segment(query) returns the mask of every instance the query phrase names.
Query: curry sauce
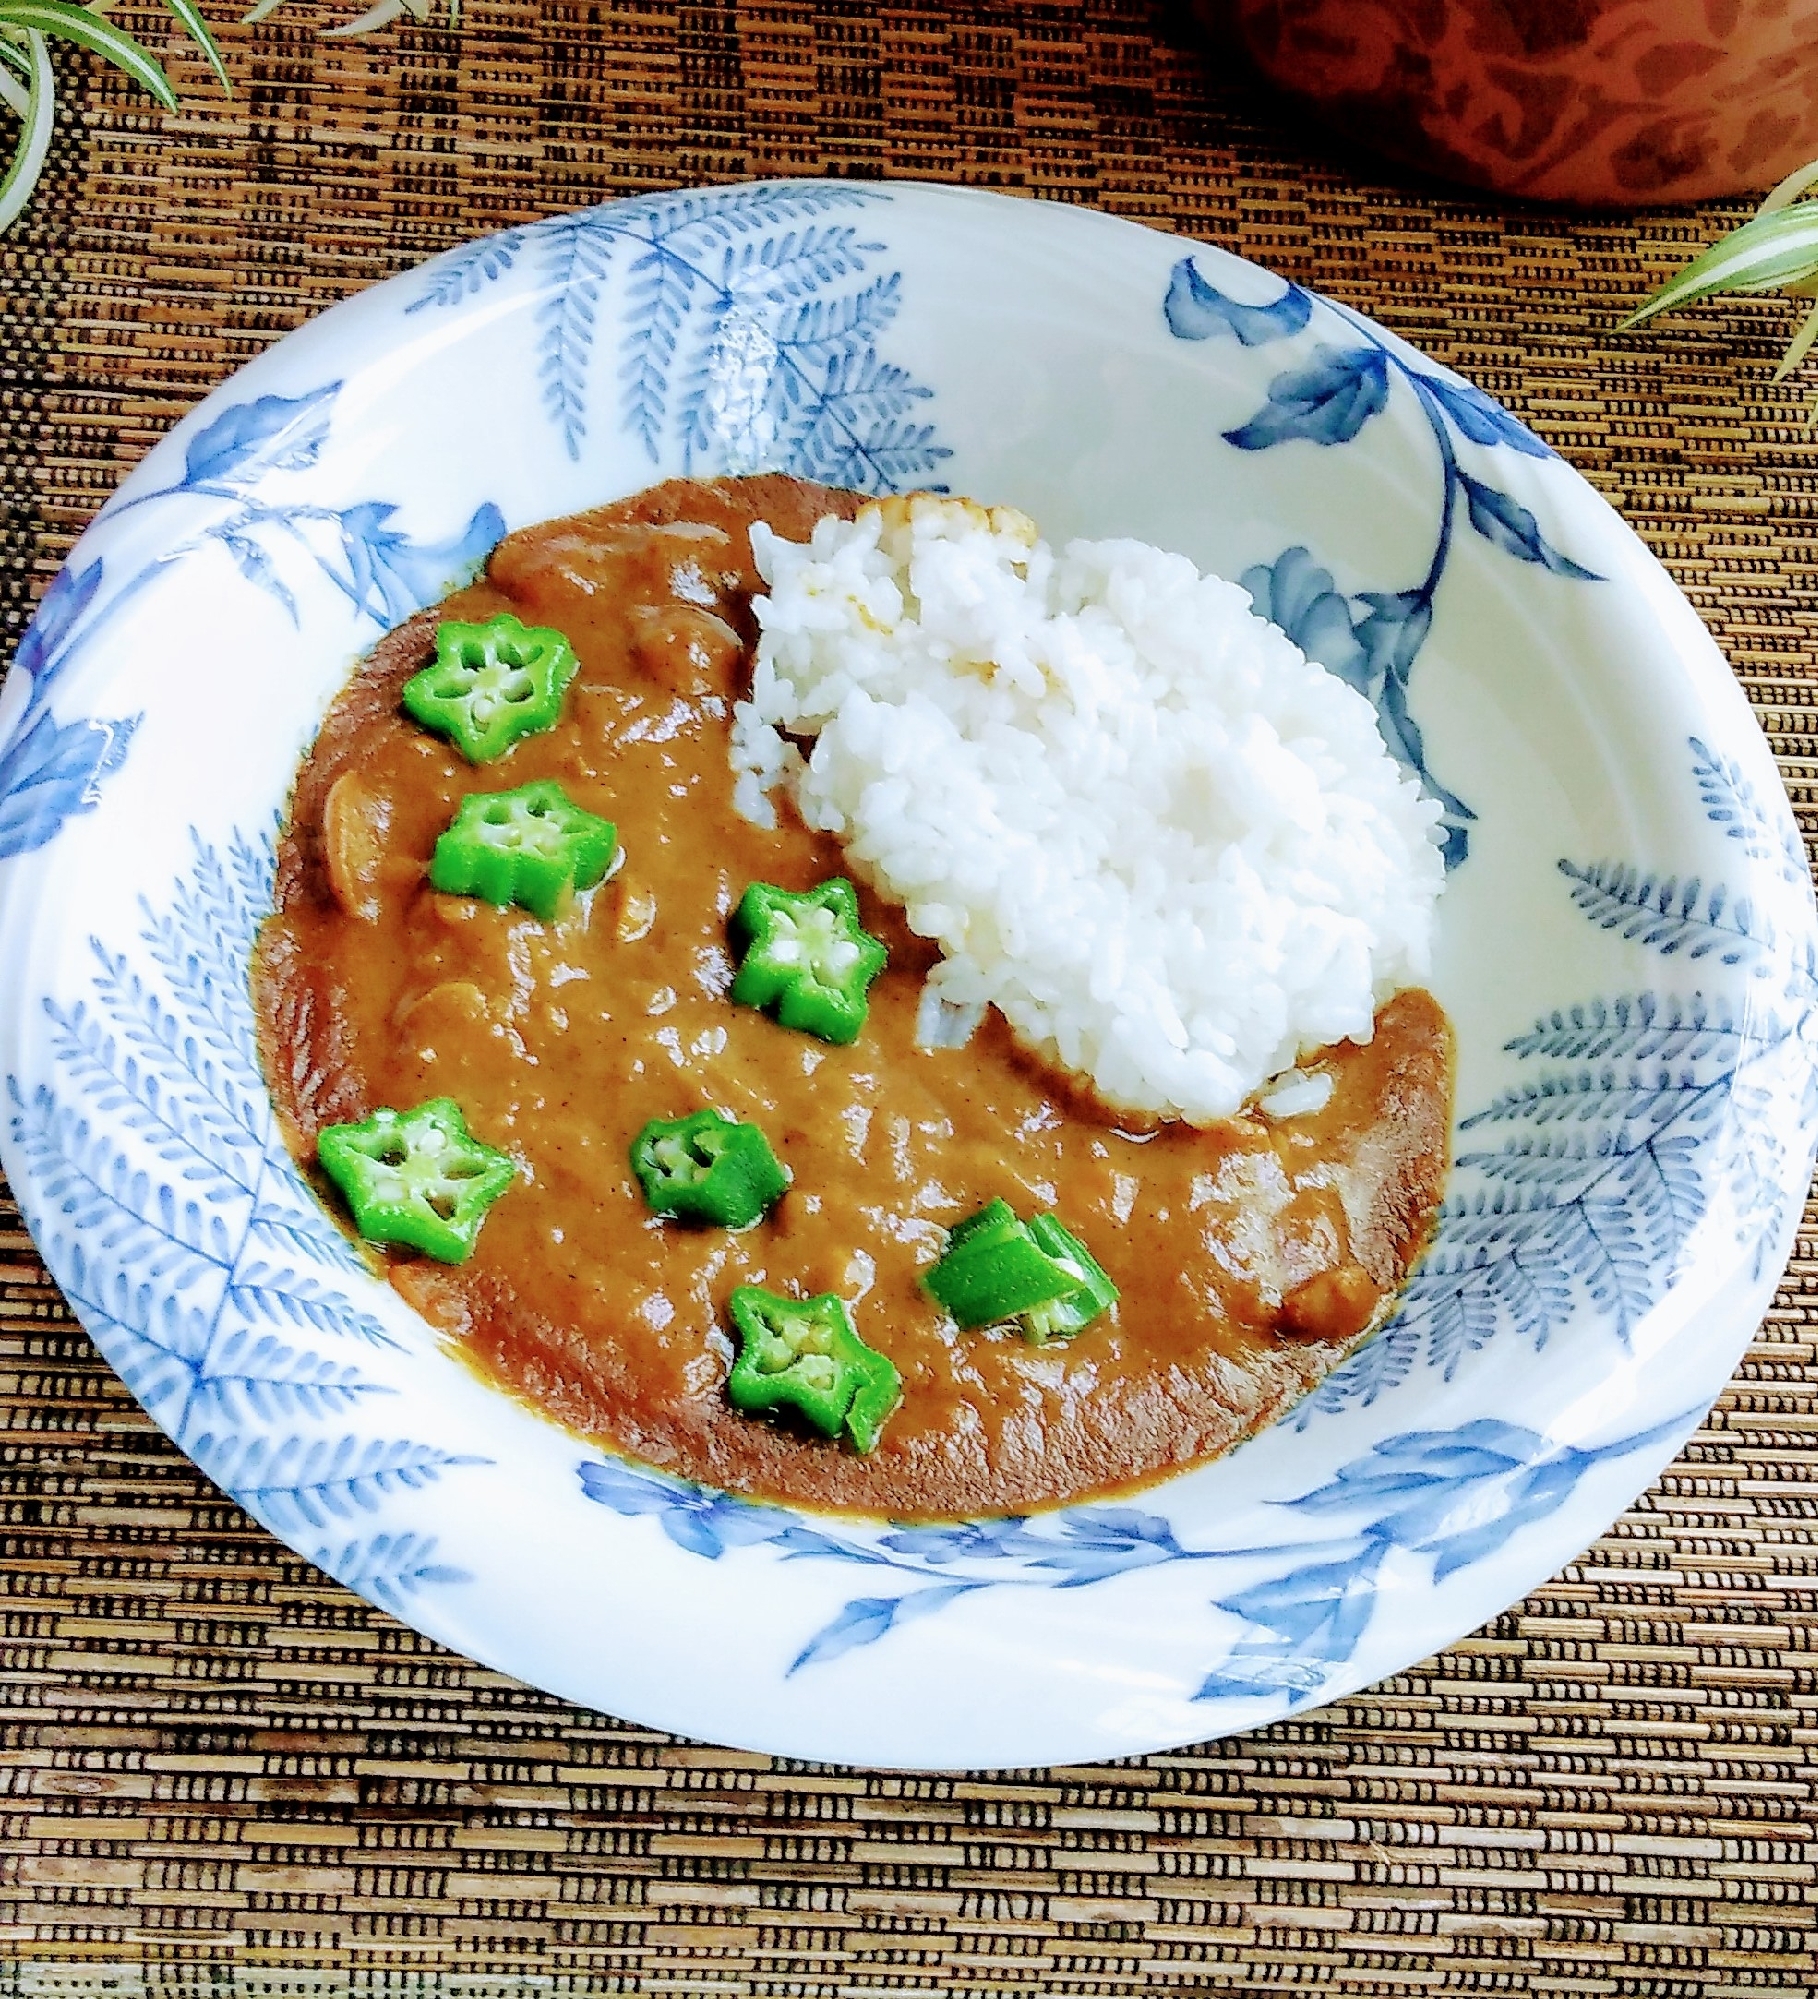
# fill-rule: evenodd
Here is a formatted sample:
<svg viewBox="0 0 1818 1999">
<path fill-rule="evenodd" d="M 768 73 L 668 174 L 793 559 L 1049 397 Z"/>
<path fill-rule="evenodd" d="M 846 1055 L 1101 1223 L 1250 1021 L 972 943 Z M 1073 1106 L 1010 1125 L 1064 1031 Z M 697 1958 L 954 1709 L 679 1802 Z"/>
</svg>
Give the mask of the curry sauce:
<svg viewBox="0 0 1818 1999">
<path fill-rule="evenodd" d="M 857 1042 L 832 1047 L 731 1002 L 727 919 L 752 881 L 801 890 L 849 869 L 838 844 L 792 817 L 765 832 L 734 810 L 727 740 L 754 638 L 748 522 L 761 518 L 792 540 L 857 498 L 770 476 L 661 486 L 631 501 L 509 536 L 480 581 L 384 640 L 335 704 L 298 778 L 254 982 L 267 1069 L 294 1151 L 308 1163 L 321 1126 L 446 1095 L 519 1169 L 463 1266 L 391 1256 L 389 1279 L 482 1375 L 574 1432 L 676 1474 L 761 1497 L 900 1518 L 1025 1511 L 1153 1479 L 1223 1451 L 1279 1415 L 1324 1376 L 1387 1310 L 1426 1237 L 1445 1173 L 1452 1045 L 1443 1012 L 1425 992 L 1403 992 L 1382 1008 L 1368 1046 L 1340 1045 L 1302 1063 L 1334 1080 L 1324 1109 L 1277 1121 L 1255 1110 L 1208 1129 L 1122 1118 L 1024 1054 L 994 1013 L 963 1050 L 916 1046 L 917 1003 L 934 951 L 861 886 L 862 921 L 891 952 Z M 729 1407 L 725 1299 L 738 1284 L 846 1298 L 862 1335 L 901 1371 L 905 1398 L 868 1457 Z M 1071 1342 L 1032 1347 L 1012 1328 L 960 1333 L 922 1286 L 953 1225 L 993 1198 L 1060 1213 L 1118 1285 L 1120 1303 Z M 463 795 L 551 778 L 618 829 L 624 866 L 552 921 L 429 888 L 426 862 Z M 566 633 L 581 661 L 558 725 L 478 769 L 400 712 L 400 687 L 430 657 L 441 618 L 482 620 L 502 610 Z M 710 1105 L 762 1127 L 794 1181 L 766 1220 L 742 1232 L 691 1228 L 650 1214 L 627 1161 L 639 1128 Z"/>
</svg>

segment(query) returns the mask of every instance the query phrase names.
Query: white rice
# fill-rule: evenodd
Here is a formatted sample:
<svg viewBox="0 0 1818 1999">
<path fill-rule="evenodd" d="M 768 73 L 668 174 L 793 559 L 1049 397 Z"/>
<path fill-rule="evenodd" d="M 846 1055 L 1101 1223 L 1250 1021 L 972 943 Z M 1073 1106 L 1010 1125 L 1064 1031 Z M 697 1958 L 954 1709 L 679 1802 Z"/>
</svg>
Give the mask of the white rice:
<svg viewBox="0 0 1818 1999">
<path fill-rule="evenodd" d="M 1229 1115 L 1306 1051 L 1339 1040 L 1368 1041 L 1379 1002 L 1428 976 L 1434 904 L 1444 881 L 1435 828 L 1439 812 L 1385 749 L 1371 704 L 1252 612 L 1245 591 L 1137 541 L 1073 542 L 1057 558 L 1022 515 L 924 495 L 865 506 L 854 523 L 823 519 L 805 548 L 754 527 L 753 548 L 766 584 L 752 699 L 736 709 L 733 754 L 741 810 L 774 825 L 773 789 L 786 785 L 807 824 L 839 835 L 855 872 L 905 907 L 910 927 L 942 948 L 922 1010 L 930 1021 L 967 1023 L 994 1004 L 1028 1045 L 1090 1081 L 1112 1106 L 1205 1122 Z"/>
</svg>

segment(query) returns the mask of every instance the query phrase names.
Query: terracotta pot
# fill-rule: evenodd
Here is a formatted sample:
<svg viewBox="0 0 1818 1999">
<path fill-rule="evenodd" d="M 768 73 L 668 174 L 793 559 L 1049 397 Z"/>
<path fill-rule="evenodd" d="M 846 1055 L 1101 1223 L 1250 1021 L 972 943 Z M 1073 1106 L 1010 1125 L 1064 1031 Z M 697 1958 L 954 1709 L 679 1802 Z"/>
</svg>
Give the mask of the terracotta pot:
<svg viewBox="0 0 1818 1999">
<path fill-rule="evenodd" d="M 1238 40 L 1275 83 L 1315 100 L 1351 137 L 1449 179 L 1542 200 L 1624 205 L 1690 200 L 1764 189 L 1818 152 L 1818 0 L 1197 0 L 1201 17 Z"/>
</svg>

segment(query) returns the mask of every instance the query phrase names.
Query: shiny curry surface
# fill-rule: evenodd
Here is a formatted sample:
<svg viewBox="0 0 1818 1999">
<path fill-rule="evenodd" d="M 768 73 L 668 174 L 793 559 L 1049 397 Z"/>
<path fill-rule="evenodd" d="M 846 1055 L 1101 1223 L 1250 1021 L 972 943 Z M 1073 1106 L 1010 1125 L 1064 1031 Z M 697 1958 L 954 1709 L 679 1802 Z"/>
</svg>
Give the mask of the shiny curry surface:
<svg viewBox="0 0 1818 1999">
<path fill-rule="evenodd" d="M 1428 994 L 1404 992 L 1383 1008 L 1369 1046 L 1340 1045 L 1317 1060 L 1336 1085 L 1323 1111 L 1278 1122 L 1252 1112 L 1209 1130 L 1120 1119 L 1021 1055 L 995 1014 L 965 1050 L 923 1051 L 913 1040 L 920 983 L 933 955 L 889 906 L 860 890 L 865 923 L 891 950 L 857 1043 L 829 1047 L 731 1002 L 727 917 L 750 881 L 801 889 L 847 869 L 837 843 L 792 819 L 765 833 L 734 812 L 727 749 L 730 708 L 749 672 L 752 518 L 795 540 L 852 497 L 769 477 L 660 487 L 630 502 L 510 536 L 480 582 L 391 635 L 336 703 L 300 775 L 255 980 L 268 1073 L 299 1159 L 309 1162 L 320 1126 L 441 1095 L 458 1099 L 475 1134 L 514 1156 L 518 1182 L 491 1212 L 468 1265 L 392 1257 L 389 1279 L 483 1375 L 572 1430 L 675 1474 L 801 1504 L 907 1518 L 1021 1511 L 1146 1481 L 1226 1450 L 1309 1390 L 1384 1312 L 1424 1241 L 1444 1179 L 1450 1091 L 1450 1030 Z M 905 1398 L 869 1457 L 728 1406 L 725 1298 L 741 1283 L 848 1299 L 861 1335 L 901 1370 Z M 1086 1242 L 1122 1291 L 1118 1307 L 1070 1343 L 1034 1348 L 1013 1330 L 960 1333 L 921 1287 L 951 1225 L 999 1194 L 1023 1214 L 1051 1208 Z M 619 829 L 623 868 L 552 922 L 429 889 L 425 864 L 463 795 L 551 777 Z M 438 618 L 482 619 L 504 609 L 566 633 L 582 661 L 558 727 L 477 769 L 399 712 L 401 683 L 430 657 Z M 794 1181 L 767 1221 L 740 1233 L 684 1227 L 648 1214 L 626 1157 L 641 1125 L 712 1105 L 763 1127 Z"/>
</svg>

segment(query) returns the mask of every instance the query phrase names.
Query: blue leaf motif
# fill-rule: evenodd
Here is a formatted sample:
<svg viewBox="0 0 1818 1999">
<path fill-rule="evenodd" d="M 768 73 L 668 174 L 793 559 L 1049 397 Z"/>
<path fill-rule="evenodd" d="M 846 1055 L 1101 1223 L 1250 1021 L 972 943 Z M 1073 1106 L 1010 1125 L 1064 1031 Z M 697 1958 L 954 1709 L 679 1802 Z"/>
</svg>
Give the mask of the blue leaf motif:
<svg viewBox="0 0 1818 1999">
<path fill-rule="evenodd" d="M 835 1619 L 812 1636 L 787 1669 L 790 1676 L 806 1665 L 827 1662 L 852 1650 L 875 1643 L 901 1625 L 930 1614 L 984 1585 L 976 1583 L 940 1584 L 894 1597 L 872 1597 L 849 1601 Z"/>
<path fill-rule="evenodd" d="M 1326 1676 L 1315 1666 L 1336 1667 L 1352 1659 L 1375 1605 L 1376 1579 L 1390 1543 L 1376 1539 L 1357 1557 L 1307 1563 L 1217 1602 L 1217 1607 L 1269 1633 L 1270 1637 L 1239 1644 L 1223 1665 L 1203 1682 L 1194 1699 L 1250 1695 L 1286 1686 L 1297 1704 L 1315 1692 Z"/>
<path fill-rule="evenodd" d="M 1244 451 L 1260 451 L 1297 438 L 1330 447 L 1350 442 L 1388 401 L 1388 364 L 1386 355 L 1375 346 L 1340 349 L 1321 343 L 1306 364 L 1276 376 L 1270 384 L 1266 406 L 1243 425 L 1224 433 L 1225 440 Z"/>
<path fill-rule="evenodd" d="M 1218 335 L 1234 336 L 1243 346 L 1252 347 L 1297 334 L 1308 324 L 1313 304 L 1311 295 L 1292 282 L 1268 305 L 1249 305 L 1230 298 L 1202 276 L 1191 257 L 1184 257 L 1173 267 L 1163 309 L 1168 328 L 1179 339 L 1199 342 Z"/>
<path fill-rule="evenodd" d="M 616 230 L 595 212 L 561 220 L 550 227 L 546 274 L 555 281 L 551 295 L 537 308 L 542 348 L 538 369 L 546 411 L 561 429 L 570 458 L 578 458 L 585 431 L 585 373 L 593 338 L 600 286 L 606 274 Z"/>
<path fill-rule="evenodd" d="M 1502 406 L 1473 385 L 1459 379 L 1423 372 L 1420 377 L 1423 387 L 1467 439 L 1483 446 L 1506 446 L 1523 455 L 1543 459 L 1555 456 L 1551 448 Z"/>
<path fill-rule="evenodd" d="M 1162 1516 L 1130 1508 L 1091 1507 L 1069 1510 L 1054 1519 L 1059 1532 L 1045 1532 L 1021 1515 L 928 1526 L 899 1527 L 882 1537 L 881 1548 L 940 1569 L 961 1562 L 1013 1562 L 1054 1573 L 1059 1587 L 1077 1587 L 1162 1562 L 1196 1559 L 1176 1541 L 1170 1523 Z"/>
<path fill-rule="evenodd" d="M 1372 675 L 1366 650 L 1357 637 L 1348 600 L 1335 589 L 1331 572 L 1317 564 L 1307 547 L 1296 545 L 1283 552 L 1273 565 L 1259 564 L 1245 570 L 1238 581 L 1249 592 L 1258 615 L 1278 626 L 1311 659 L 1327 668 L 1358 690 L 1370 695 Z"/>
<path fill-rule="evenodd" d="M 15 662 L 30 696 L 0 754 L 0 858 L 44 846 L 71 816 L 98 803 L 101 785 L 124 761 L 138 718 L 87 717 L 57 725 L 43 707 L 46 689 L 70 658 L 162 573 L 170 560 L 216 544 L 250 585 L 272 598 L 295 624 L 300 606 L 281 557 L 295 567 L 313 561 L 317 571 L 382 628 L 408 616 L 475 567 L 503 532 L 503 518 L 490 502 L 478 508 L 461 534 L 445 542 L 418 543 L 391 523 L 397 509 L 385 502 L 366 502 L 341 512 L 303 501 L 274 504 L 256 489 L 269 474 L 305 471 L 318 463 L 341 384 L 334 381 L 298 398 L 267 396 L 231 405 L 190 441 L 181 481 L 108 503 L 107 516 L 200 494 L 237 503 L 186 540 L 175 528 L 163 554 L 126 577 L 103 599 L 101 560 L 66 570 L 53 582 Z"/>
<path fill-rule="evenodd" d="M 505 533 L 505 521 L 497 505 L 482 503 L 459 534 L 441 542 L 419 542 L 390 525 L 397 509 L 389 503 L 367 503 L 346 510 L 338 517 L 349 578 L 346 588 L 356 606 L 384 627 L 394 626 L 470 579 Z"/>
<path fill-rule="evenodd" d="M 998 1518 L 934 1525 L 898 1528 L 883 1537 L 881 1545 L 891 1551 L 938 1566 L 973 1560 L 1015 1560 L 1044 1553 L 1054 1544 L 1047 1537 L 1030 1530 L 1023 1516 L 1007 1516 Z"/>
<path fill-rule="evenodd" d="M 1366 1458 L 1353 1460 L 1340 1468 L 1329 1484 L 1314 1489 L 1286 1504 L 1315 1512 L 1341 1507 L 1375 1505 L 1379 1500 L 1426 1493 L 1435 1487 L 1500 1476 L 1546 1451 L 1549 1440 L 1531 1429 L 1496 1419 L 1475 1419 L 1454 1430 L 1405 1432 L 1378 1442 Z"/>
<path fill-rule="evenodd" d="M 1252 452 L 1298 437 L 1329 445 L 1349 442 L 1386 403 L 1397 378 L 1411 390 L 1437 447 L 1442 482 L 1433 552 L 1423 579 L 1410 589 L 1342 594 L 1304 546 L 1286 550 L 1273 565 L 1256 564 L 1241 578 L 1261 614 L 1279 624 L 1306 652 L 1375 702 L 1387 743 L 1443 807 L 1443 850 L 1448 870 L 1469 857 L 1471 809 L 1432 776 L 1408 698 L 1412 667 L 1431 629 L 1435 601 L 1452 553 L 1460 499 L 1474 531 L 1505 553 L 1575 580 L 1598 580 L 1593 573 L 1551 546 L 1528 509 L 1460 465 L 1457 440 L 1543 459 L 1554 455 L 1524 426 L 1472 385 L 1418 368 L 1367 319 L 1290 288 L 1270 311 L 1310 325 L 1314 307 L 1364 346 L 1319 344 L 1310 363 L 1274 378 L 1265 405 L 1248 423 L 1224 433 L 1227 443 Z M 1177 337 L 1203 339 L 1224 331 L 1252 345 L 1269 330 L 1203 280 L 1188 259 L 1174 266 L 1163 312 Z M 1358 1362 L 1359 1372 L 1395 1372 L 1394 1362 Z"/>
<path fill-rule="evenodd" d="M 583 1460 L 577 1470 L 584 1496 L 622 1515 L 655 1517 L 667 1538 L 684 1550 L 716 1561 L 731 1548 L 780 1541 L 796 1524 L 793 1514 L 683 1481 L 619 1460 Z"/>
<path fill-rule="evenodd" d="M 799 475 L 872 493 L 888 493 L 936 468 L 951 452 L 934 441 L 933 426 L 903 420 L 931 391 L 913 383 L 904 370 L 881 362 L 874 347 L 850 345 L 833 352 L 788 349 L 779 345 L 767 416 L 777 435 L 777 452 Z"/>
<path fill-rule="evenodd" d="M 246 1329 L 235 1332 L 201 1358 L 200 1375 L 191 1410 L 197 1420 L 230 1424 L 324 1418 L 344 1413 L 368 1396 L 393 1394 L 396 1390 L 365 1380 L 356 1366 L 293 1347 L 271 1335 Z"/>
<path fill-rule="evenodd" d="M 1331 1667 L 1296 1658 L 1287 1644 L 1262 1642 L 1236 1647 L 1218 1667 L 1208 1674 L 1192 1697 L 1195 1702 L 1273 1698 L 1286 1691 L 1291 1708 L 1316 1697 L 1330 1678 Z"/>
<path fill-rule="evenodd" d="M 424 1441 L 370 1437 L 352 1429 L 377 1396 L 382 1407 L 393 1392 L 346 1355 L 317 1353 L 298 1330 L 371 1348 L 395 1343 L 345 1287 L 362 1267 L 291 1165 L 260 1077 L 247 976 L 254 932 L 271 905 L 272 844 L 238 836 L 224 853 L 192 835 L 193 860 L 159 907 L 146 906 L 141 955 L 91 944 L 94 969 L 87 994 L 67 1003 L 42 995 L 55 1077 L 26 1092 L 9 1076 L 13 1134 L 33 1168 L 33 1223 L 53 1274 L 125 1382 L 206 1472 L 282 1532 L 375 1513 L 395 1516 L 403 1502 L 458 1469 L 486 1461 Z M 371 1593 L 439 1579 L 423 1544 Z M 387 1517 L 369 1552 L 410 1542 Z M 311 1435 L 291 1426 L 332 1422 L 342 1434 Z"/>
<path fill-rule="evenodd" d="M 1574 903 L 1589 921 L 1670 959 L 1745 968 L 1767 987 L 1743 1012 L 1698 993 L 1633 993 L 1556 1009 L 1506 1045 L 1521 1060 L 1554 1064 L 1460 1120 L 1467 1132 L 1502 1126 L 1502 1145 L 1461 1151 L 1430 1249 L 1385 1331 L 1299 1405 L 1297 1426 L 1404 1381 L 1418 1357 L 1449 1377 L 1464 1357 L 1498 1337 L 1515 1336 L 1538 1350 L 1576 1312 L 1624 1342 L 1671 1282 L 1718 1186 L 1727 1183 L 1737 1239 L 1758 1263 L 1780 1239 L 1784 1186 L 1800 1182 L 1789 1160 L 1812 1152 L 1818 1119 L 1818 1080 L 1808 1048 L 1818 1034 L 1818 992 L 1807 938 L 1784 939 L 1761 911 L 1720 882 L 1644 871 L 1620 862 L 1559 863 Z M 1760 860 L 1775 863 L 1780 845 L 1703 742 L 1690 738 L 1694 774 L 1710 818 Z M 1539 1478 L 1520 1504 L 1542 1504 L 1546 1484 Z"/>
<path fill-rule="evenodd" d="M 272 471 L 299 471 L 315 464 L 328 433 L 334 403 L 342 386 L 337 380 L 294 399 L 268 395 L 229 407 L 193 437 L 186 452 L 184 487 L 239 492 Z"/>
<path fill-rule="evenodd" d="M 1406 686 L 1414 660 L 1430 631 L 1433 613 L 1431 594 L 1423 589 L 1391 593 L 1361 592 L 1358 600 L 1367 606 L 1367 614 L 1357 625 L 1356 636 L 1364 654 L 1366 688 L 1377 691 L 1389 684 Z M 1403 708 L 1400 719 L 1400 732 L 1415 744 L 1415 755 L 1408 760 L 1419 766 L 1419 734 Z"/>
<path fill-rule="evenodd" d="M 1729 1008 L 1713 1009 L 1702 993 L 1684 997 L 1639 993 L 1557 1009 L 1505 1045 L 1523 1060 L 1537 1056 L 1576 1061 L 1632 1057 L 1666 1060 L 1714 1058 L 1731 1062 L 1745 1053 L 1745 1037 Z"/>
<path fill-rule="evenodd" d="M 1557 1511 L 1572 1496 L 1587 1464 L 1585 1454 L 1567 1450 L 1531 1466 L 1509 1481 L 1502 1510 L 1496 1516 L 1442 1533 L 1435 1529 L 1413 1545 L 1434 1557 L 1434 1582 L 1442 1582 L 1459 1569 L 1498 1554 L 1518 1530 Z"/>
<path fill-rule="evenodd" d="M 1454 1431 L 1409 1432 L 1379 1442 L 1368 1457 L 1346 1463 L 1329 1483 L 1286 1503 L 1295 1510 L 1312 1514 L 1361 1510 L 1373 1515 L 1363 1532 L 1370 1538 L 1435 1557 L 1435 1580 L 1441 1580 L 1458 1568 L 1496 1553 L 1519 1528 L 1556 1510 L 1568 1498 L 1596 1456 L 1570 1447 L 1557 1447 L 1533 1429 L 1480 1418 Z"/>
<path fill-rule="evenodd" d="M 134 1272 L 108 1267 L 108 1259 L 91 1260 L 80 1243 L 69 1244 L 58 1269 L 59 1284 L 133 1393 L 155 1415 L 170 1407 L 180 1408 L 206 1355 L 213 1331 L 211 1316 Z"/>
<path fill-rule="evenodd" d="M 37 850 L 49 842 L 71 817 L 92 811 L 99 802 L 102 782 L 123 764 L 140 718 L 87 717 L 60 724 L 41 707 L 0 750 L 0 859 Z"/>
<path fill-rule="evenodd" d="M 268 551 L 250 535 L 226 529 L 215 537 L 224 546 L 245 579 L 274 598 L 287 613 L 294 626 L 298 621 L 298 608 L 294 594 L 285 581 Z"/>
<path fill-rule="evenodd" d="M 521 225 L 438 257 L 422 273 L 429 281 L 424 291 L 405 308 L 413 314 L 430 306 L 449 306 L 481 291 L 486 284 L 499 280 L 512 269 L 529 230 Z"/>
<path fill-rule="evenodd" d="M 1434 1580 L 1441 1581 L 1462 1567 L 1497 1554 L 1518 1530 L 1559 1510 L 1593 1466 L 1646 1448 L 1674 1435 L 1695 1418 L 1695 1408 L 1606 1445 L 1589 1448 L 1557 1444 L 1529 1428 L 1481 1418 L 1454 1432 L 1414 1432 L 1380 1442 L 1370 1458 L 1344 1467 L 1331 1484 L 1293 1504 L 1314 1510 L 1388 1501 L 1366 1532 L 1404 1548 L 1434 1556 Z"/>
<path fill-rule="evenodd" d="M 1141 1568 L 1188 1558 L 1165 1517 L 1131 1508 L 1091 1508 L 1068 1511 L 1061 1519 L 1061 1543 L 1038 1556 L 1034 1566 L 1060 1572 L 1062 1588 L 1080 1587 Z"/>
<path fill-rule="evenodd" d="M 1731 899 L 1724 884 L 1713 885 L 1707 892 L 1701 878 L 1646 873 L 1619 862 L 1601 862 L 1583 866 L 1562 859 L 1557 866 L 1572 884 L 1572 900 L 1592 922 L 1631 941 L 1639 941 L 1667 956 L 1682 955 L 1693 961 L 1714 955 L 1724 966 L 1750 964 L 1765 974 L 1777 941 L 1772 925 L 1758 918 L 1746 898 Z"/>
<path fill-rule="evenodd" d="M 97 558 L 78 570 L 68 565 L 60 571 L 47 590 L 16 651 L 13 669 L 34 681 L 33 701 L 42 700 L 45 689 L 67 659 L 69 642 L 78 623 L 93 604 L 103 579 L 103 561 Z"/>
<path fill-rule="evenodd" d="M 1597 574 L 1558 552 L 1545 538 L 1533 513 L 1508 495 L 1461 471 L 1458 476 L 1467 500 L 1469 521 L 1475 530 L 1503 552 L 1564 577 L 1590 581 L 1602 580 Z"/>
<path fill-rule="evenodd" d="M 1812 872 L 1798 828 L 1781 805 L 1770 815 L 1736 760 L 1718 755 L 1696 736 L 1689 740 L 1694 756 L 1694 773 L 1709 821 L 1723 826 L 1727 837 L 1740 843 L 1743 852 L 1751 858 L 1777 860 L 1783 881 L 1809 888 Z"/>
<path fill-rule="evenodd" d="M 1467 858 L 1472 811 L 1434 777 L 1426 761 L 1423 739 L 1407 705 L 1406 682 L 1431 623 L 1431 594 L 1425 589 L 1396 593 L 1361 593 L 1362 617 L 1334 587 L 1331 573 L 1316 563 L 1304 545 L 1287 549 L 1273 565 L 1256 564 L 1239 578 L 1258 613 L 1280 626 L 1309 657 L 1328 667 L 1374 704 L 1386 744 L 1444 809 L 1442 824 L 1443 852 L 1448 869 Z"/>
<path fill-rule="evenodd" d="M 901 305 L 903 285 L 901 272 L 890 272 L 855 294 L 829 299 L 813 295 L 776 321 L 773 336 L 779 349 L 793 349 L 803 354 L 831 352 L 861 341 L 872 345 L 895 318 Z"/>
<path fill-rule="evenodd" d="M 851 1565 L 888 1568 L 897 1566 L 887 1553 L 863 1539 L 844 1539 L 837 1533 L 812 1526 L 796 1516 L 781 1516 L 790 1523 L 779 1528 L 769 1540 L 783 1558 L 789 1561 L 817 1559 L 837 1561 Z"/>
</svg>

